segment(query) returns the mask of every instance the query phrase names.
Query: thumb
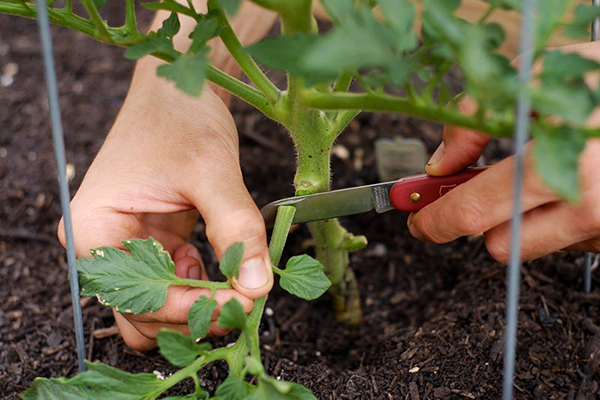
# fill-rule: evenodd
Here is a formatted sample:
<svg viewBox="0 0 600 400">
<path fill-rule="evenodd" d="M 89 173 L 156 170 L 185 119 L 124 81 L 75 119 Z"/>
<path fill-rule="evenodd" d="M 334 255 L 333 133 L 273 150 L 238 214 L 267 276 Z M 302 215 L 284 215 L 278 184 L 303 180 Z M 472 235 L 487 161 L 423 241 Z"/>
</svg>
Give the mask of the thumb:
<svg viewBox="0 0 600 400">
<path fill-rule="evenodd" d="M 447 126 L 444 128 L 443 141 L 434 153 L 426 166 L 426 172 L 430 175 L 441 176 L 456 173 L 477 162 L 484 149 L 491 139 L 489 136 L 469 129 L 452 126 Z M 462 112 L 468 115 L 473 115 L 477 110 L 477 105 L 473 100 L 466 98 L 458 104 Z"/>
<path fill-rule="evenodd" d="M 273 285 L 273 272 L 268 249 L 265 224 L 260 212 L 247 190 L 244 184 L 239 166 L 236 161 L 235 167 L 219 165 L 215 166 L 208 181 L 204 175 L 204 184 L 197 185 L 190 195 L 191 199 L 205 221 L 207 237 L 220 261 L 226 250 L 236 242 L 244 242 L 244 253 L 238 277 L 233 280 L 233 287 L 239 292 L 249 298 L 256 299 L 265 295 L 270 291 Z"/>
</svg>

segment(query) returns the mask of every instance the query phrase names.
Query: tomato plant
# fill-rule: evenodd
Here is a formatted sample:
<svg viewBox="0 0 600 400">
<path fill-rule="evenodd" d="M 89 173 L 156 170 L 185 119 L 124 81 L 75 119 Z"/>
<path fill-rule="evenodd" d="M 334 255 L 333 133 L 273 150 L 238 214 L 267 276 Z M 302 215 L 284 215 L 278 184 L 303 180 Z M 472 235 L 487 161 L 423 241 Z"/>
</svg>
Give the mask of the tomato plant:
<svg viewBox="0 0 600 400">
<path fill-rule="evenodd" d="M 208 13 L 197 12 L 192 1 L 161 0 L 141 4 L 146 8 L 172 12 L 159 30 L 143 35 L 137 28 L 134 0 L 125 0 L 126 18 L 123 26 L 109 26 L 99 13 L 104 0 L 80 0 L 87 11 L 87 18 L 73 12 L 70 0 L 58 8 L 49 0 L 48 9 L 51 22 L 73 29 L 106 43 L 128 48 L 124 55 L 132 60 L 151 55 L 165 61 L 156 72 L 190 95 L 199 95 L 206 80 L 220 86 L 287 128 L 296 146 L 297 168 L 294 184 L 297 196 L 330 190 L 330 150 L 337 137 L 361 111 L 402 113 L 481 131 L 493 136 L 508 137 L 514 132 L 516 98 L 525 90 L 529 93 L 536 116 L 530 132 L 536 138 L 534 152 L 539 173 L 548 184 L 569 201 L 578 201 L 578 158 L 587 138 L 600 136 L 600 129 L 587 126 L 586 121 L 600 101 L 600 89 L 586 85 L 584 74 L 599 70 L 600 64 L 579 55 L 546 49 L 551 34 L 559 29 L 578 37 L 587 37 L 589 23 L 600 14 L 600 7 L 579 4 L 571 17 L 567 16 L 573 0 L 546 0 L 536 16 L 534 59 L 543 67 L 531 87 L 520 87 L 516 67 L 497 51 L 506 38 L 502 27 L 487 20 L 498 9 L 520 12 L 520 0 L 485 0 L 489 10 L 474 24 L 455 16 L 461 0 L 422 0 L 421 28 L 416 31 L 416 6 L 409 0 L 321 0 L 334 25 L 329 30 L 319 31 L 312 12 L 312 0 L 249 0 L 279 14 L 283 33 L 244 48 L 228 22 L 237 11 L 241 0 L 208 0 Z M 305 387 L 268 378 L 261 364 L 257 330 L 266 299 L 259 299 L 248 317 L 234 299 L 225 305 L 219 318 L 219 326 L 240 329 L 240 339 L 231 347 L 211 350 L 208 345 L 195 341 L 205 336 L 216 304 L 214 298 L 201 297 L 190 310 L 189 321 L 192 338 L 169 331 L 160 332 L 158 343 L 163 356 L 184 369 L 164 380 L 152 374 L 132 375 L 101 364 L 89 364 L 89 371 L 68 379 L 40 379 L 22 396 L 27 399 L 102 398 L 153 399 L 182 379 L 195 379 L 197 391 L 184 399 L 202 399 L 210 396 L 199 387 L 196 374 L 199 368 L 215 360 L 226 360 L 231 374 L 216 391 L 218 399 L 314 399 Z M 219 283 L 187 280 L 175 277 L 173 262 L 153 238 L 145 240 L 134 239 L 124 242 L 129 254 L 108 247 L 92 250 L 93 258 L 79 260 L 82 294 L 99 298 L 101 302 L 123 312 L 143 313 L 161 308 L 169 285 L 203 286 L 212 290 L 231 287 L 231 278 L 237 274 L 243 246 L 236 243 L 221 260 L 221 270 L 230 281 Z M 281 207 L 272 236 L 271 258 L 283 288 L 300 297 L 312 300 L 329 289 L 338 321 L 357 325 L 362 317 L 356 279 L 349 265 L 349 253 L 367 245 L 366 237 L 352 235 L 335 219 L 309 223 L 316 245 L 316 260 L 304 255 L 290 259 L 285 269 L 277 268 L 294 213 L 294 207 Z M 252 85 L 247 84 L 210 65 L 208 41 L 219 36 Z M 192 44 L 184 54 L 173 47 L 173 37 L 179 32 L 181 15 L 193 18 L 197 24 L 190 36 Z M 0 0 L 0 12 L 36 18 L 36 5 L 25 0 Z M 287 73 L 287 88 L 278 88 L 257 64 Z M 447 79 L 451 68 L 460 71 L 465 85 L 463 93 L 454 92 Z M 460 103 L 466 95 L 477 103 L 477 112 L 469 116 L 461 112 Z M 258 377 L 258 386 L 248 384 L 245 379 L 248 374 Z"/>
</svg>

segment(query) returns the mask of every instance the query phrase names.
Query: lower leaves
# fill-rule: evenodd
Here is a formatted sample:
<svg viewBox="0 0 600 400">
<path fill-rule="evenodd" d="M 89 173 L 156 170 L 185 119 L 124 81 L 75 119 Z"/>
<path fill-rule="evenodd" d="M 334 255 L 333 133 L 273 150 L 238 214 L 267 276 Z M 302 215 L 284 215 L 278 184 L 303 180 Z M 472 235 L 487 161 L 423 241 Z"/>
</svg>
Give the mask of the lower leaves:
<svg viewBox="0 0 600 400">
<path fill-rule="evenodd" d="M 233 298 L 222 306 L 217 321 L 218 327 L 243 331 L 235 345 L 213 350 L 209 343 L 198 343 L 209 333 L 213 314 L 216 309 L 215 290 L 223 287 L 223 283 L 216 283 L 181 279 L 175 275 L 175 265 L 160 243 L 153 238 L 128 240 L 123 242 L 128 254 L 122 250 L 106 247 L 91 250 L 93 257 L 78 259 L 82 295 L 97 296 L 104 305 L 116 307 L 118 311 L 138 313 L 159 310 L 165 303 L 168 286 L 191 284 L 211 289 L 211 297 L 201 296 L 189 310 L 188 319 L 191 336 L 163 328 L 156 337 L 160 353 L 172 364 L 183 368 L 168 377 L 158 372 L 132 374 L 101 363 L 86 362 L 88 370 L 71 378 L 36 379 L 33 385 L 19 396 L 25 400 L 93 400 L 102 399 L 123 400 L 155 400 L 168 389 L 185 379 L 194 379 L 197 391 L 188 395 L 169 397 L 165 400 L 207 400 L 211 396 L 198 385 L 197 372 L 209 363 L 219 360 L 237 364 L 241 363 L 241 368 L 232 367 L 231 375 L 217 388 L 216 395 L 219 400 L 311 400 L 316 399 L 309 390 L 298 384 L 280 381 L 267 376 L 260 359 L 258 329 L 266 298 L 256 300 L 254 309 L 248 316 L 239 301 Z M 281 286 L 293 294 L 306 299 L 313 299 L 324 293 L 330 284 L 320 263 L 307 255 L 290 258 L 285 270 L 274 269 L 281 275 Z M 225 287 L 230 287 L 231 280 L 238 274 L 244 251 L 243 243 L 236 243 L 226 253 L 221 262 L 221 271 L 229 278 Z M 248 384 L 248 376 L 258 377 L 257 385 Z"/>
</svg>

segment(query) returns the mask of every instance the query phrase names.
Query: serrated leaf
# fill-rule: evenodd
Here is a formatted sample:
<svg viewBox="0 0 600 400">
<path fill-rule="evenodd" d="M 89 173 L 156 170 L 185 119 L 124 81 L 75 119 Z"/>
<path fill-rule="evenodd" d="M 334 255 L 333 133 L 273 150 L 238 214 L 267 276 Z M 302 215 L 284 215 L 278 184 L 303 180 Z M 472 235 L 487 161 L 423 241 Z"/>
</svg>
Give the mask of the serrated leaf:
<svg viewBox="0 0 600 400">
<path fill-rule="evenodd" d="M 549 132 L 538 132 L 536 135 L 534 153 L 536 169 L 546 184 L 548 185 L 564 198 L 572 202 L 578 201 L 579 197 L 579 176 L 578 171 L 579 157 L 586 144 L 586 138 L 580 131 L 563 128 L 559 128 Z"/>
<path fill-rule="evenodd" d="M 220 261 L 219 268 L 222 274 L 229 278 L 239 278 L 239 269 L 243 258 L 244 250 L 244 242 L 236 242 L 227 249 L 224 254 Z"/>
<path fill-rule="evenodd" d="M 399 51 L 412 50 L 417 46 L 418 42 L 417 37 L 414 31 L 415 11 L 415 5 L 407 0 L 377 0 L 382 12 L 386 20 L 398 36 L 398 42 L 395 48 Z"/>
<path fill-rule="evenodd" d="M 124 56 L 129 59 L 136 60 L 152 53 L 157 52 L 163 52 L 173 57 L 177 57 L 178 52 L 174 50 L 172 42 L 167 38 L 163 36 L 155 36 L 149 36 L 141 42 L 131 47 L 125 52 Z"/>
<path fill-rule="evenodd" d="M 179 31 L 181 26 L 179 20 L 178 13 L 172 12 L 170 16 L 165 20 L 163 21 L 161 29 L 158 32 L 168 38 L 173 38 Z"/>
<path fill-rule="evenodd" d="M 33 384 L 19 395 L 24 400 L 89 400 L 93 398 L 90 389 L 78 387 L 68 385 L 65 378 L 52 379 L 36 378 Z"/>
<path fill-rule="evenodd" d="M 300 255 L 289 259 L 284 270 L 277 269 L 274 271 L 280 275 L 280 286 L 285 290 L 294 295 L 306 300 L 312 300 L 321 296 L 330 287 L 331 283 L 323 271 L 324 267 L 319 261 L 307 255 Z"/>
<path fill-rule="evenodd" d="M 572 37 L 579 38 L 589 38 L 591 22 L 596 18 L 600 17 L 600 6 L 584 4 L 578 4 L 574 11 L 574 19 L 566 26 L 565 31 L 566 34 Z"/>
<path fill-rule="evenodd" d="M 353 14 L 354 10 L 354 0 L 321 0 L 322 3 L 325 9 L 334 22 L 339 23 L 339 22 L 348 18 Z"/>
<path fill-rule="evenodd" d="M 229 16 L 234 16 L 237 12 L 239 8 L 240 2 L 240 0 L 218 0 L 218 1 L 225 11 Z"/>
<path fill-rule="evenodd" d="M 582 124 L 588 117 L 595 107 L 594 99 L 588 90 L 584 87 L 572 87 L 551 83 L 538 88 L 533 88 L 531 92 L 532 108 L 541 114 L 551 116 L 557 116 L 568 122 L 575 124 Z"/>
<path fill-rule="evenodd" d="M 225 328 L 236 328 L 242 330 L 246 329 L 246 314 L 242 306 L 236 298 L 231 298 L 222 308 L 217 322 L 218 326 Z"/>
<path fill-rule="evenodd" d="M 26 400 L 93 400 L 100 399 L 123 400 L 155 399 L 162 391 L 164 384 L 157 375 L 148 373 L 134 374 L 125 372 L 101 363 L 93 363 L 86 361 L 88 371 L 81 373 L 70 379 L 61 378 L 57 379 L 49 379 L 37 378 L 31 387 L 21 394 L 22 398 Z"/>
<path fill-rule="evenodd" d="M 548 52 L 545 56 L 543 69 L 540 76 L 544 84 L 548 83 L 570 81 L 575 80 L 581 82 L 585 73 L 600 69 L 600 65 L 596 61 L 585 58 L 578 54 L 574 53 L 566 53 L 556 50 Z"/>
<path fill-rule="evenodd" d="M 558 26 L 560 26 L 572 0 L 544 0 L 543 6 L 538 7 L 538 17 L 535 24 L 536 34 L 536 49 L 542 49 L 547 47 L 547 41 Z"/>
<path fill-rule="evenodd" d="M 191 307 L 188 313 L 188 325 L 191 333 L 194 338 L 199 339 L 205 338 L 210 329 L 211 321 L 213 313 L 217 306 L 217 301 L 213 299 L 210 299 L 205 296 L 201 296 Z"/>
<path fill-rule="evenodd" d="M 181 284 L 174 272 L 175 265 L 160 243 L 151 237 L 145 240 L 141 239 L 132 239 L 123 242 L 130 255 L 116 248 L 104 247 L 92 250 L 93 258 L 79 258 L 77 264 L 82 296 L 96 296 L 106 306 L 116 307 L 118 311 L 138 314 L 148 311 L 156 311 L 161 308 L 166 299 L 168 285 Z"/>
<path fill-rule="evenodd" d="M 222 27 L 216 16 L 210 15 L 199 21 L 195 28 L 189 36 L 192 40 L 192 44 L 188 52 L 191 53 L 197 53 L 203 50 L 206 46 L 207 41 L 219 35 Z"/>
<path fill-rule="evenodd" d="M 301 75 L 303 71 L 299 66 L 300 60 L 317 39 L 316 35 L 307 35 L 302 33 L 298 33 L 293 36 L 280 35 L 272 38 L 267 38 L 258 43 L 247 48 L 248 52 L 259 62 L 266 67 L 272 69 L 280 71 L 287 71 L 296 76 Z"/>
<path fill-rule="evenodd" d="M 229 376 L 217 389 L 215 394 L 216 394 L 219 400 L 243 400 L 248 394 L 248 385 L 241 377 L 235 376 Z"/>
<path fill-rule="evenodd" d="M 451 43 L 456 45 L 460 43 L 464 36 L 463 28 L 465 22 L 457 18 L 454 14 L 457 8 L 460 6 L 461 0 L 422 0 L 426 8 L 422 18 L 423 22 L 422 28 L 424 37 Z"/>
<path fill-rule="evenodd" d="M 160 352 L 168 361 L 177 366 L 186 366 L 192 363 L 199 356 L 210 349 L 211 345 L 208 343 L 198 343 L 190 336 L 177 331 L 165 329 L 161 329 L 157 336 L 157 342 Z"/>
<path fill-rule="evenodd" d="M 192 54 L 191 53 L 185 54 L 180 57 L 173 63 L 159 66 L 157 70 L 157 75 L 165 77 L 167 80 L 171 80 L 175 82 L 177 87 L 183 91 L 193 96 L 198 96 L 201 92 L 210 60 L 206 56 L 206 51 Z"/>
</svg>

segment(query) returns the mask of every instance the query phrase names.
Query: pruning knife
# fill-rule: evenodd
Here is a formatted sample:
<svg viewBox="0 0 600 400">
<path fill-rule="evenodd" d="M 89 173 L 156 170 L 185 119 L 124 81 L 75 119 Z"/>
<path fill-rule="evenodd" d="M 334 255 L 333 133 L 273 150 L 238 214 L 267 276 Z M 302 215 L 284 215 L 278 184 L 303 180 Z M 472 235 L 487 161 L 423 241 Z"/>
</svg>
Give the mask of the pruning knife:
<svg viewBox="0 0 600 400">
<path fill-rule="evenodd" d="M 374 209 L 378 213 L 382 213 L 392 210 L 415 212 L 438 199 L 459 185 L 469 180 L 483 171 L 488 167 L 474 167 L 452 175 L 444 176 L 431 176 L 424 174 L 407 177 L 395 181 L 355 187 L 314 194 L 282 199 L 268 204 L 260 210 L 268 228 L 273 228 L 278 207 L 283 206 L 294 206 L 296 210 L 293 221 L 294 224 L 322 220 L 368 212 Z"/>
</svg>

